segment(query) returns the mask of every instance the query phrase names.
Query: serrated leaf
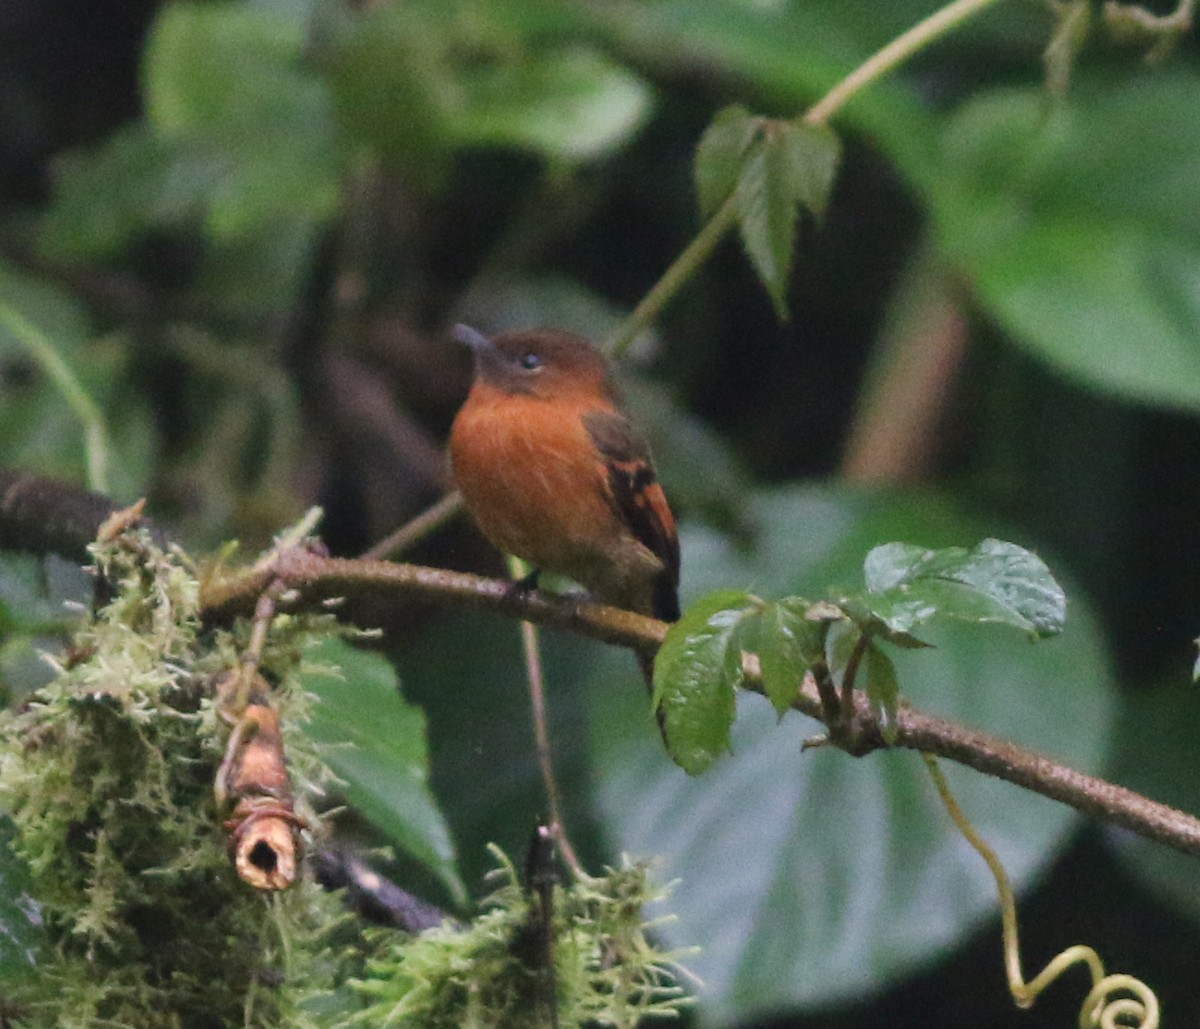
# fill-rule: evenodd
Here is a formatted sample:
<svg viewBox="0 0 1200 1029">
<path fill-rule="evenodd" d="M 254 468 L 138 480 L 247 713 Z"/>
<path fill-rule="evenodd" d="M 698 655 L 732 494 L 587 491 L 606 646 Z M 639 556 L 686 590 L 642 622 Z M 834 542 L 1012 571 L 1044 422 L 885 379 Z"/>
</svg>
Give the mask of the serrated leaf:
<svg viewBox="0 0 1200 1029">
<path fill-rule="evenodd" d="M 895 667 L 889 656 L 873 644 L 866 650 L 860 670 L 859 683 L 865 688 L 872 713 L 878 724 L 885 743 L 894 744 L 897 733 L 897 712 L 899 700 L 899 688 Z"/>
<path fill-rule="evenodd" d="M 1011 625 L 1039 638 L 1059 633 L 1065 620 L 1065 593 L 1040 558 L 1015 544 L 988 538 L 970 551 L 959 547 L 931 550 L 904 543 L 885 544 L 870 551 L 863 565 L 869 593 L 863 598 L 874 614 L 892 630 L 904 632 L 939 617 L 974 622 L 994 622 Z"/>
<path fill-rule="evenodd" d="M 767 123 L 763 136 L 748 150 L 737 185 L 740 230 L 745 248 L 781 319 L 787 318 L 786 295 L 796 236 L 796 224 L 801 206 L 819 214 L 823 211 L 832 183 L 839 151 L 837 139 L 828 129 L 788 122 Z"/>
<path fill-rule="evenodd" d="M 781 124 L 779 144 L 785 156 L 787 170 L 796 199 L 806 209 L 819 217 L 824 213 L 831 193 L 841 153 L 840 141 L 836 134 L 826 126 L 809 124 L 802 122 L 786 122 Z"/>
<path fill-rule="evenodd" d="M 760 130 L 763 121 L 753 116 L 742 104 L 723 108 L 714 118 L 702 136 L 697 147 L 694 171 L 700 213 L 703 218 L 708 219 L 736 188 L 746 154 Z"/>
<path fill-rule="evenodd" d="M 309 727 L 310 734 L 326 747 L 322 757 L 344 781 L 346 798 L 400 847 L 434 872 L 458 900 L 465 895 L 456 867 L 453 847 L 444 819 L 429 788 L 424 715 L 402 699 L 393 667 L 381 656 L 356 649 L 339 640 L 327 640 L 311 650 L 307 656 L 314 664 L 339 671 L 310 670 L 304 677 L 304 687 L 318 697 Z"/>
<path fill-rule="evenodd" d="M 922 597 L 910 597 L 905 593 L 894 600 L 890 593 L 880 593 L 853 594 L 839 598 L 839 609 L 866 634 L 875 637 L 880 637 L 897 646 L 907 649 L 920 649 L 932 645 L 910 631 L 922 622 L 921 616 L 932 614 L 932 605 Z"/>
<path fill-rule="evenodd" d="M 761 140 L 751 150 L 744 163 L 737 187 L 739 226 L 744 247 L 759 278 L 770 297 L 780 319 L 787 318 L 786 291 L 794 244 L 797 203 L 788 191 L 786 178 L 780 171 L 780 149 Z"/>
<path fill-rule="evenodd" d="M 798 695 L 805 672 L 823 653 L 821 624 L 806 619 L 781 603 L 767 605 L 748 620 L 744 645 L 758 655 L 764 691 L 780 718 L 788 711 Z"/>
<path fill-rule="evenodd" d="M 748 593 L 723 589 L 705 597 L 688 608 L 667 635 L 655 659 L 653 705 L 660 714 L 669 753 L 674 761 L 693 776 L 707 769 L 720 754 L 729 749 L 729 731 L 735 715 L 735 694 L 742 677 L 741 654 L 736 638 L 740 623 L 752 605 Z"/>
</svg>

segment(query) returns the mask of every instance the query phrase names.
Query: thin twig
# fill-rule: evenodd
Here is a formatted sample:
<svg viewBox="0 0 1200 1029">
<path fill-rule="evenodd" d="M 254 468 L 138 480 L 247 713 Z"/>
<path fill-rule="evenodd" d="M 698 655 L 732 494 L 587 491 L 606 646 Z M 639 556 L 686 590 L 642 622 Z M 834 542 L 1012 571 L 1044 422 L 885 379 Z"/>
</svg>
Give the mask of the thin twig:
<svg viewBox="0 0 1200 1029">
<path fill-rule="evenodd" d="M 300 549 L 280 554 L 270 567 L 215 575 L 202 583 L 202 607 L 205 621 L 217 622 L 252 614 L 258 595 L 276 578 L 302 593 L 295 606 L 321 611 L 325 602 L 336 598 L 381 596 L 391 599 L 423 599 L 517 615 L 541 625 L 570 629 L 600 641 L 653 653 L 669 629 L 665 623 L 635 613 L 537 590 L 514 591 L 509 581 L 438 568 L 381 561 L 325 557 Z"/>
<path fill-rule="evenodd" d="M 363 559 L 387 559 L 403 552 L 448 522 L 463 509 L 462 495 L 456 490 L 452 490 L 427 509 L 404 524 L 363 553 Z"/>
<path fill-rule="evenodd" d="M 527 671 L 535 737 L 535 748 L 546 797 L 551 830 L 559 851 L 567 865 L 578 879 L 590 878 L 583 868 L 571 843 L 562 816 L 560 799 L 554 768 L 545 701 L 545 687 L 537 627 L 532 623 L 524 620 L 520 623 L 524 657 Z"/>
<path fill-rule="evenodd" d="M 545 680 L 537 626 L 526 620 L 520 622 L 524 662 L 526 669 L 537 757 L 544 788 L 550 821 L 549 829 L 565 862 L 578 879 L 590 879 L 584 870 L 570 841 L 562 815 L 559 792 L 554 768 L 545 697 Z M 515 582 L 525 582 L 530 570 L 526 563 L 515 557 L 509 557 L 510 574 Z"/>
<path fill-rule="evenodd" d="M 737 222 L 738 202 L 736 193 L 732 193 L 642 299 L 614 335 L 605 342 L 604 349 L 615 359 L 619 359 L 643 330 L 657 319 L 666 305 L 710 256 L 727 231 Z"/>
</svg>

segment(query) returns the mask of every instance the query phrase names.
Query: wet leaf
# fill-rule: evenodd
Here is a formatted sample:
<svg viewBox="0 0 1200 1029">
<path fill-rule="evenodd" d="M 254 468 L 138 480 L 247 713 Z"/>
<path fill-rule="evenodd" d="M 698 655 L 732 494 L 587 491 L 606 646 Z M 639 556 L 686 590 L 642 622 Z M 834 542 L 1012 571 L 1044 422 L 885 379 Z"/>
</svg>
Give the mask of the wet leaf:
<svg viewBox="0 0 1200 1029">
<path fill-rule="evenodd" d="M 748 593 L 726 590 L 716 592 L 691 605 L 668 633 L 655 659 L 653 705 L 661 714 L 667 746 L 673 760 L 693 776 L 707 769 L 729 746 L 729 730 L 735 714 L 735 694 L 742 677 L 741 650 L 736 641 L 738 627 L 751 608 Z"/>
</svg>

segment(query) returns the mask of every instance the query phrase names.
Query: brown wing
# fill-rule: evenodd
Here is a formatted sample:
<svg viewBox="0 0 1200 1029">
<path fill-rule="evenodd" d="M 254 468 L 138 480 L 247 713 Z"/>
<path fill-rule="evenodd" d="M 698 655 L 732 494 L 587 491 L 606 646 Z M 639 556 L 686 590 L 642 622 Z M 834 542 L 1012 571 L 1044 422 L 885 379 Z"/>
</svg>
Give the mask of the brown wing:
<svg viewBox="0 0 1200 1029">
<path fill-rule="evenodd" d="M 634 537 L 662 561 L 663 568 L 654 585 L 653 614 L 664 621 L 677 621 L 680 613 L 677 593 L 680 567 L 679 547 L 675 521 L 664 492 L 659 482 L 645 441 L 625 417 L 614 411 L 596 410 L 583 415 L 583 424 L 606 462 L 613 506 Z"/>
</svg>

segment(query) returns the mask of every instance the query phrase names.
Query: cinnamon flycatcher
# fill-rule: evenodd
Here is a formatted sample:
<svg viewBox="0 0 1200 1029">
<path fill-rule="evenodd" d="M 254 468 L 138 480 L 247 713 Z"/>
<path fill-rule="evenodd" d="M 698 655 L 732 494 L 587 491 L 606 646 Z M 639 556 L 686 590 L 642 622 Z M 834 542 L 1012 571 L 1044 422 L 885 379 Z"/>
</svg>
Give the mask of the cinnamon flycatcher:
<svg viewBox="0 0 1200 1029">
<path fill-rule="evenodd" d="M 542 328 L 510 332 L 491 338 L 460 324 L 452 330 L 453 338 L 475 351 L 475 379 L 468 397 L 454 423 L 449 444 L 453 473 L 465 503 L 484 535 L 498 548 L 531 564 L 537 570 L 562 574 L 578 582 L 602 602 L 668 621 L 678 620 L 679 549 L 675 521 L 655 471 L 646 443 L 627 417 L 608 360 L 584 338 L 564 331 Z"/>
</svg>

